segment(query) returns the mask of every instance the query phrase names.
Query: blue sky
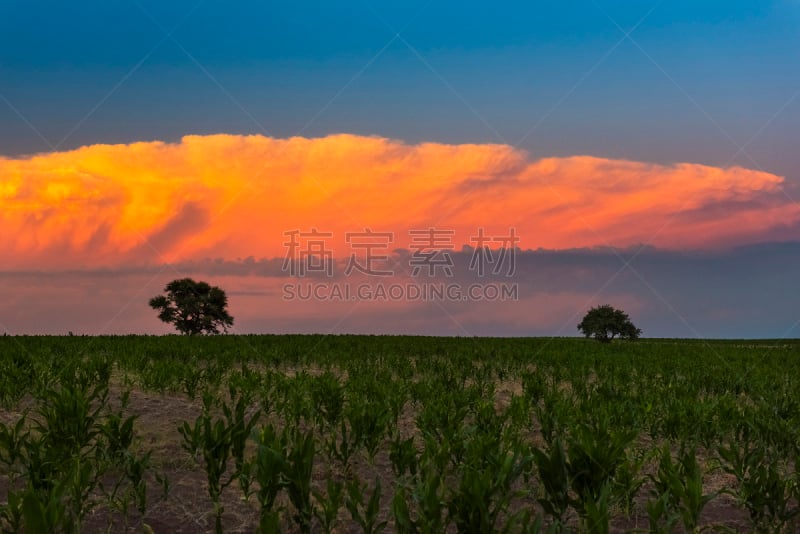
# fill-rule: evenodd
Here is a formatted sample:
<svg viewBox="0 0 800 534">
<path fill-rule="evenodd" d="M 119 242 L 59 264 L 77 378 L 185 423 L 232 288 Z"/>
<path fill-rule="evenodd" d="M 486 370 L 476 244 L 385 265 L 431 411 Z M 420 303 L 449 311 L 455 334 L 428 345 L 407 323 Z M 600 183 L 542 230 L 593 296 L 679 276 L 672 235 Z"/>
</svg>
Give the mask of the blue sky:
<svg viewBox="0 0 800 534">
<path fill-rule="evenodd" d="M 720 165 L 757 163 L 766 170 L 793 178 L 798 162 L 791 149 L 800 107 L 792 98 L 800 87 L 800 6 L 797 2 L 579 1 L 488 4 L 477 2 L 327 2 L 307 3 L 229 2 L 7 2 L 0 25 L 0 92 L 16 110 L 0 105 L 0 152 L 7 155 L 45 150 L 47 146 L 17 115 L 18 111 L 54 145 L 91 113 L 61 146 L 68 148 L 98 142 L 127 142 L 146 139 L 176 140 L 186 133 L 264 133 L 284 137 L 301 133 L 312 136 L 343 132 L 380 135 L 411 141 L 518 143 L 535 155 L 587 154 L 661 162 L 687 161 Z M 737 148 L 757 136 L 742 155 Z"/>
</svg>

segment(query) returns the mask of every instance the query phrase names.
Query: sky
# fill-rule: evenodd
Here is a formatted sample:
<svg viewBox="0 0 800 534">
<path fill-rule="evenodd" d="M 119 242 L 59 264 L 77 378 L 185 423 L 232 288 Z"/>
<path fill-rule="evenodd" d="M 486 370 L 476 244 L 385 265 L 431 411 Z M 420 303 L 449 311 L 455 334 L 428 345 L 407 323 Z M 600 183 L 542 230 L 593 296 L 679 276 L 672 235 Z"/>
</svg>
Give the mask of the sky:
<svg viewBox="0 0 800 534">
<path fill-rule="evenodd" d="M 227 290 L 235 333 L 304 332 L 480 336 L 578 335 L 576 325 L 589 307 L 607 303 L 626 310 L 647 337 L 776 338 L 800 336 L 800 292 L 795 276 L 800 257 L 800 3 L 794 0 L 756 2 L 622 1 L 597 0 L 515 2 L 355 1 L 305 3 L 192 1 L 51 2 L 10 0 L 0 5 L 0 290 L 0 331 L 12 334 L 169 333 L 146 302 L 174 278 L 194 277 Z"/>
</svg>

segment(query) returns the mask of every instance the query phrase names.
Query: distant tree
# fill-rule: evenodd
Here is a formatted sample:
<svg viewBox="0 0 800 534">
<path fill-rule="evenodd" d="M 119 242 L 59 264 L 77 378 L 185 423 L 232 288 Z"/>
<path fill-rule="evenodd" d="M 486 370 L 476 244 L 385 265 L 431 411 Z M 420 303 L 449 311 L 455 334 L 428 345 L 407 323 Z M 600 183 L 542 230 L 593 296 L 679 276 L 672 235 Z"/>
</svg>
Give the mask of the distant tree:
<svg viewBox="0 0 800 534">
<path fill-rule="evenodd" d="M 227 312 L 227 297 L 224 291 L 220 288 L 201 281 L 197 282 L 190 278 L 173 280 L 165 288 L 166 295 L 160 295 L 153 298 L 149 301 L 149 305 L 159 312 L 158 318 L 167 323 L 173 324 L 179 332 L 189 335 L 214 334 L 220 333 L 220 328 L 226 332 L 228 327 L 233 326 L 233 318 Z"/>
<path fill-rule="evenodd" d="M 578 329 L 584 334 L 586 338 L 592 337 L 601 342 L 609 342 L 617 336 L 621 339 L 638 339 L 642 332 L 639 328 L 635 327 L 626 313 L 609 305 L 601 305 L 590 309 L 578 325 Z"/>
</svg>

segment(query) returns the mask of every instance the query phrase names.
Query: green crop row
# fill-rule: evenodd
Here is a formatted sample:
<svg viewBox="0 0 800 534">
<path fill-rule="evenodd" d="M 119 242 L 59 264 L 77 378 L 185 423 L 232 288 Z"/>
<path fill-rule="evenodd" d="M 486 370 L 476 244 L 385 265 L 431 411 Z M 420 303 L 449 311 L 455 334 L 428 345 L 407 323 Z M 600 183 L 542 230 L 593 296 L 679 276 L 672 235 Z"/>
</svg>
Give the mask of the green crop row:
<svg viewBox="0 0 800 534">
<path fill-rule="evenodd" d="M 474 532 L 746 531 L 793 532 L 798 530 L 800 427 L 800 342 L 770 342 L 655 340 L 604 345 L 576 339 L 497 339 L 343 336 L 299 336 L 131 337 L 0 337 L 0 477 L 0 528 L 4 532 L 76 532 L 85 527 L 89 513 L 108 518 L 109 529 L 120 516 L 135 529 L 147 525 L 154 489 L 159 487 L 159 499 L 170 499 L 170 485 L 152 450 L 138 439 L 137 413 L 128 405 L 130 391 L 182 399 L 196 407 L 197 416 L 174 427 L 189 466 L 202 473 L 215 532 L 226 531 L 226 503 L 249 502 L 252 529 L 262 532 L 396 531 L 413 533 Z"/>
</svg>

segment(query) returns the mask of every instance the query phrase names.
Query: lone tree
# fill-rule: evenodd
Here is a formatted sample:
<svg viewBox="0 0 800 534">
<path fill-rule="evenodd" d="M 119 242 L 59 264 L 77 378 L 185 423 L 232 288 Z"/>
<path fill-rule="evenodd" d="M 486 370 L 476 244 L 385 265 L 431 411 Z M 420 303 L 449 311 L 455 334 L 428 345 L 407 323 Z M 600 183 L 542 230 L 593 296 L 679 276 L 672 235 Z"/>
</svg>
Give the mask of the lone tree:
<svg viewBox="0 0 800 534">
<path fill-rule="evenodd" d="M 166 295 L 160 295 L 153 298 L 148 302 L 150 306 L 159 311 L 158 318 L 167 323 L 173 324 L 178 331 L 186 335 L 216 334 L 220 333 L 220 328 L 226 332 L 228 327 L 233 326 L 233 318 L 227 313 L 227 297 L 224 291 L 218 287 L 213 287 L 204 281 L 197 282 L 190 278 L 173 280 L 165 287 Z"/>
<path fill-rule="evenodd" d="M 641 330 L 633 325 L 626 313 L 621 310 L 616 309 L 609 305 L 601 305 L 590 309 L 578 325 L 578 329 L 584 334 L 586 338 L 592 337 L 601 342 L 608 343 L 617 336 L 621 339 L 637 339 L 641 334 Z"/>
</svg>

